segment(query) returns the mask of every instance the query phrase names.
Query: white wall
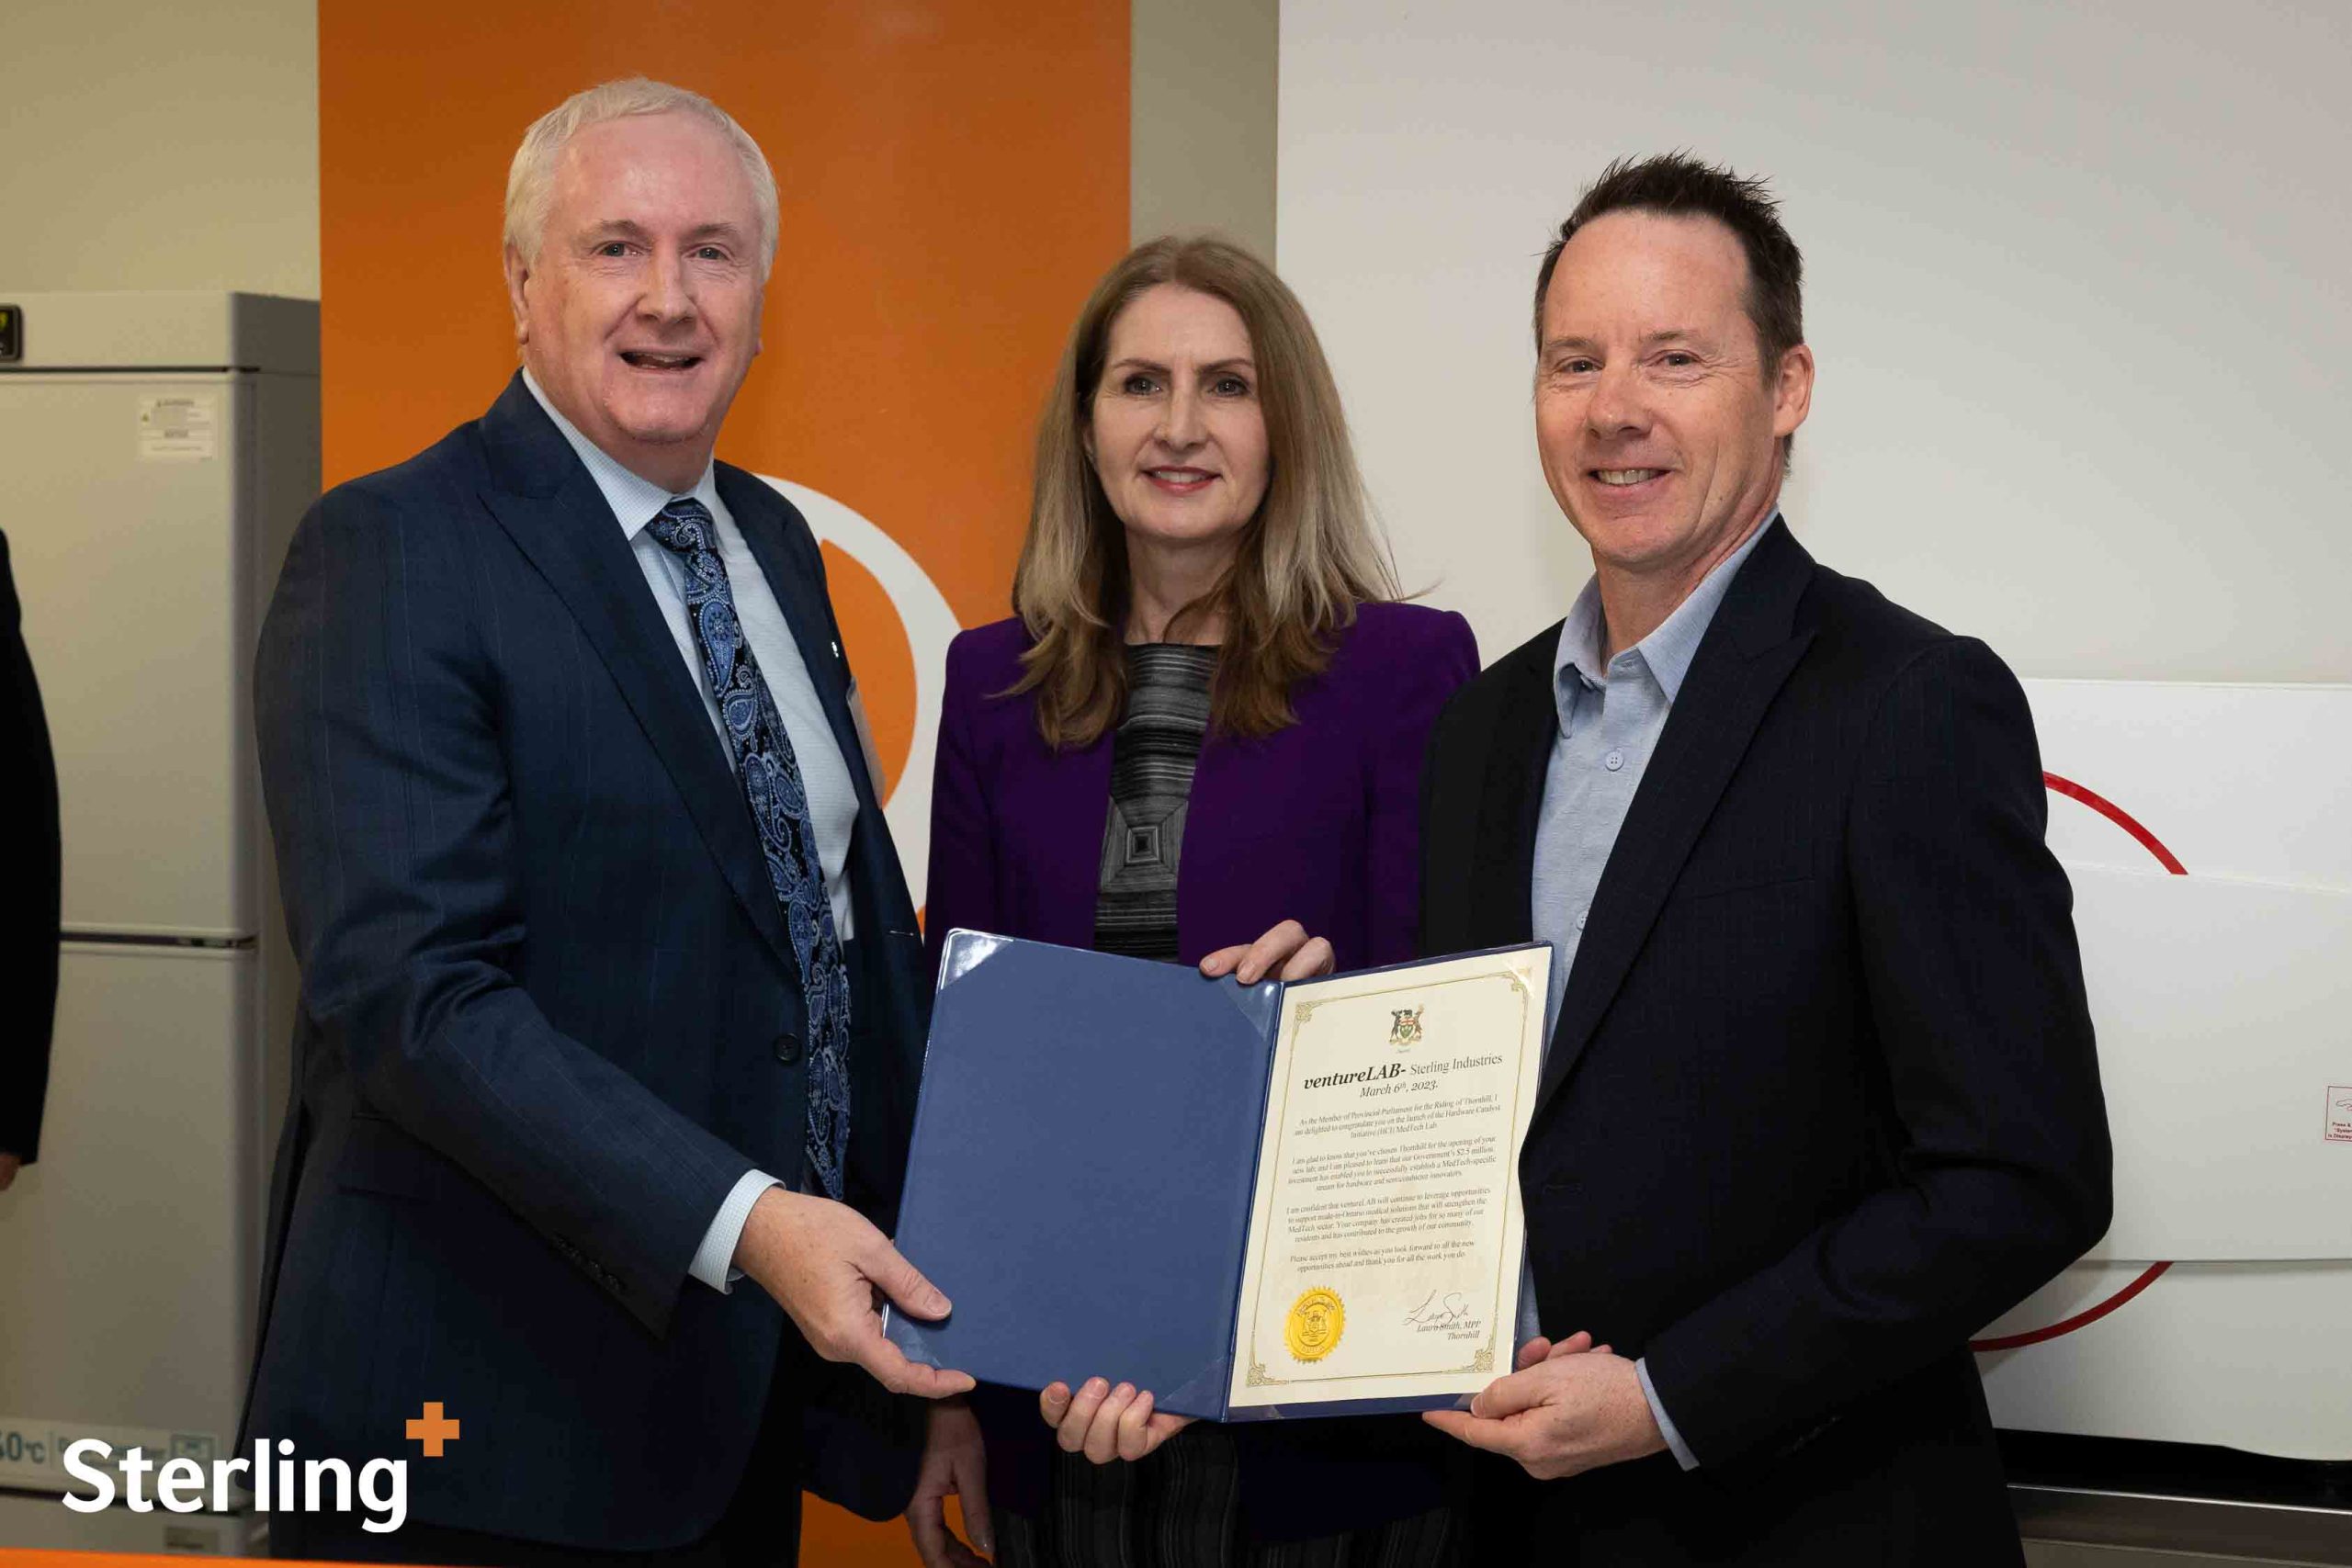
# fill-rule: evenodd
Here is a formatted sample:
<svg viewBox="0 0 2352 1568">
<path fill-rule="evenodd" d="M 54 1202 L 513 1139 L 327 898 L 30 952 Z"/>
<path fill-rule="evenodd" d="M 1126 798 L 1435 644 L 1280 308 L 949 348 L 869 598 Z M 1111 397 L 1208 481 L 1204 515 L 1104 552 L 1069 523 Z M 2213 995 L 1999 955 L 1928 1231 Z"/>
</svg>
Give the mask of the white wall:
<svg viewBox="0 0 2352 1568">
<path fill-rule="evenodd" d="M 1279 258 L 1333 353 L 1367 467 L 1408 578 L 1470 613 L 1490 660 L 1559 616 L 1590 562 L 1543 486 L 1531 437 L 1529 290 L 1547 234 L 1610 156 L 1685 147 L 1771 178 L 1807 263 L 1807 325 L 1821 377 L 1786 505 L 1814 552 L 1951 626 L 1984 637 L 2024 674 L 2352 682 L 2352 310 L 2344 284 L 2352 239 L 2344 152 L 2352 143 L 2352 29 L 2339 3 L 2064 5 L 1995 0 L 1966 6 L 1506 0 L 1284 0 L 1281 27 Z"/>
<path fill-rule="evenodd" d="M 319 293 L 318 90 L 315 0 L 16 0 L 0 14 L 7 76 L 0 93 L 0 290 L 238 289 L 316 299 Z"/>
</svg>

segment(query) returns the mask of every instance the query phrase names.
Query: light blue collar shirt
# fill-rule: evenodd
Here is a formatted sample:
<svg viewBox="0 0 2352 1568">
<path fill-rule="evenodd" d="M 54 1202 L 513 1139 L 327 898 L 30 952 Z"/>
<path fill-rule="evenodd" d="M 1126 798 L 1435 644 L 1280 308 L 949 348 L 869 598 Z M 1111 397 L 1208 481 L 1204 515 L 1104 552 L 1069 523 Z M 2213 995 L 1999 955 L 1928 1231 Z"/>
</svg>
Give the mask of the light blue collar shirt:
<svg viewBox="0 0 2352 1568">
<path fill-rule="evenodd" d="M 1558 727 L 1547 769 L 1534 849 L 1531 897 L 1532 935 L 1555 947 L 1544 1025 L 1546 1052 L 1601 874 L 1696 653 L 1739 569 L 1780 515 L 1776 507 L 1741 545 L 1706 576 L 1662 623 L 1634 646 L 1606 659 L 1607 631 L 1597 577 L 1588 582 L 1565 620 L 1555 660 L 1554 692 Z M 1636 1362 L 1643 1387 L 1668 1446 L 1686 1470 L 1697 1464 L 1652 1389 L 1645 1367 Z M 1521 1344 L 1538 1333 L 1532 1270 L 1522 1276 L 1519 1328 Z"/>
<path fill-rule="evenodd" d="M 805 787 L 837 933 L 844 942 L 854 936 L 845 864 L 858 807 L 854 783 L 790 626 L 766 578 L 715 485 L 715 464 L 708 464 L 688 495 L 711 512 L 720 557 L 744 635 L 784 723 Z M 712 727 L 732 767 L 733 757 L 685 608 L 685 564 L 650 533 L 650 525 L 673 496 L 603 452 L 555 409 L 526 369 L 524 382 L 582 462 L 613 511 L 706 707 Z"/>
</svg>

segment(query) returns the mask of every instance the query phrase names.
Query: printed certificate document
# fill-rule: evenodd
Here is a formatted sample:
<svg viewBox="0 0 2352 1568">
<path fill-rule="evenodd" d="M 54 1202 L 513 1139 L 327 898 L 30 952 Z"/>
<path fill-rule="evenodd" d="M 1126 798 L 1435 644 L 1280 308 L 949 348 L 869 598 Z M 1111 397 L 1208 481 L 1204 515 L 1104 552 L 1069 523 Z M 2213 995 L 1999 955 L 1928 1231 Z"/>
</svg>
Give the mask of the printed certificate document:
<svg viewBox="0 0 2352 1568">
<path fill-rule="evenodd" d="M 1222 1420 L 1285 1418 L 1450 1406 L 1510 1370 L 1523 1237 L 1516 1165 L 1537 1089 L 1551 948 L 1538 943 L 1292 983 L 1210 981 L 1192 969 L 961 931 L 947 935 L 895 1242 L 955 1303 L 950 1318 L 934 1324 L 888 1314 L 886 1330 L 911 1359 L 1019 1388 L 1099 1375 L 1152 1390 L 1160 1410 Z"/>
<path fill-rule="evenodd" d="M 1538 1086 L 1550 949 L 1537 946 L 1291 985 L 1283 998 L 1244 1263 L 1229 1409 L 1470 1393 L 1510 1370 L 1524 1230 L 1516 1167 Z"/>
</svg>

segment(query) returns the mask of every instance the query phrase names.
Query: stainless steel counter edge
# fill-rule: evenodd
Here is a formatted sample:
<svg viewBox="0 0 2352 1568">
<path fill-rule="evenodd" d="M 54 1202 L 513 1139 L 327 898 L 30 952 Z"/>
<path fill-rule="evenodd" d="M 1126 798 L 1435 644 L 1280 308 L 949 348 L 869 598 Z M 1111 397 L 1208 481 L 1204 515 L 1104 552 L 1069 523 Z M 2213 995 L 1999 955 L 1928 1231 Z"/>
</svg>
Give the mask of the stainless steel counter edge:
<svg viewBox="0 0 2352 1568">
<path fill-rule="evenodd" d="M 2317 1565 L 2352 1565 L 2352 1510 L 2114 1491 L 2012 1483 L 2008 1489 L 2022 1532 L 2030 1540 L 2222 1554 Z"/>
</svg>

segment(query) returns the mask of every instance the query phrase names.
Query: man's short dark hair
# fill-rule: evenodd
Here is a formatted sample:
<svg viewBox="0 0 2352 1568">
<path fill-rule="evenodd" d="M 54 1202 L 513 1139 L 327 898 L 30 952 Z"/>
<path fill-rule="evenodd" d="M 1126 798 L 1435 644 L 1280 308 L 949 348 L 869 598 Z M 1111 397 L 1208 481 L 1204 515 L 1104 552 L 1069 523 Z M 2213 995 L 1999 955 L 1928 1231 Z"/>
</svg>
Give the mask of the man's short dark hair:
<svg viewBox="0 0 2352 1568">
<path fill-rule="evenodd" d="M 1623 157 L 1611 163 L 1583 195 L 1546 252 L 1537 279 L 1533 302 L 1536 344 L 1541 352 L 1544 299 L 1559 257 L 1567 242 L 1585 225 L 1607 213 L 1627 210 L 1713 219 L 1731 231 L 1742 245 L 1749 272 L 1745 309 L 1757 333 L 1768 386 L 1787 350 L 1802 343 L 1802 256 L 1778 216 L 1779 204 L 1761 178 L 1747 178 L 1679 151 L 1636 160 Z"/>
</svg>

